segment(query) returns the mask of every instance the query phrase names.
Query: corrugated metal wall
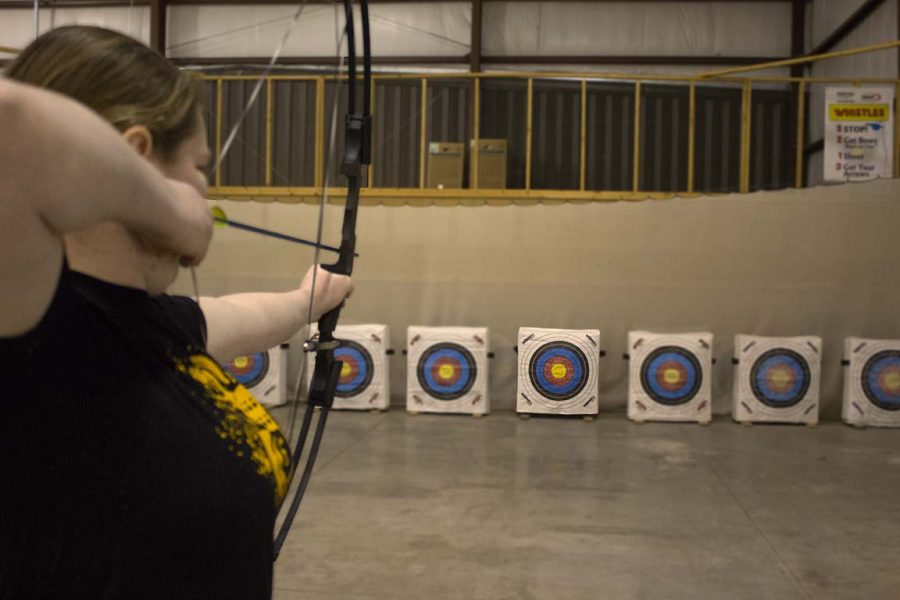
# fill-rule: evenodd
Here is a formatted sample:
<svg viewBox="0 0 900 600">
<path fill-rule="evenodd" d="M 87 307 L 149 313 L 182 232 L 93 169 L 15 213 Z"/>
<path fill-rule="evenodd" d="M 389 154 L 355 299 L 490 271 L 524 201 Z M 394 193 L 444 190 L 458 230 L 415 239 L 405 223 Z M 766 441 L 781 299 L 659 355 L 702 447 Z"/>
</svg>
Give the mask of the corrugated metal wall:
<svg viewBox="0 0 900 600">
<path fill-rule="evenodd" d="M 581 111 L 581 82 L 535 81 L 533 101 L 531 183 L 534 189 L 579 190 Z M 634 84 L 593 81 L 587 85 L 585 187 L 589 190 L 631 190 L 633 185 Z M 643 85 L 641 100 L 640 161 L 639 189 L 643 191 L 684 191 L 687 187 L 689 101 L 687 85 Z M 375 187 L 410 188 L 419 186 L 422 95 L 419 80 L 379 80 L 376 85 L 373 141 Z M 719 86 L 698 86 L 696 92 L 695 191 L 726 192 L 738 191 L 740 166 L 741 90 Z M 273 86 L 272 184 L 278 186 L 314 186 L 315 82 L 276 81 Z M 789 91 L 758 90 L 752 94 L 751 189 L 768 189 L 791 185 L 793 168 L 794 112 Z M 481 137 L 508 140 L 508 188 L 525 188 L 527 84 L 518 80 L 486 79 L 481 82 Z M 265 93 L 249 113 L 222 168 L 222 184 L 260 186 L 265 185 Z M 470 86 L 467 80 L 435 80 L 428 83 L 426 141 L 465 142 L 468 118 Z M 254 81 L 225 81 L 223 88 L 223 140 L 247 103 Z M 339 130 L 331 158 L 329 185 L 343 185 L 339 164 L 343 143 Z M 326 81 L 325 105 L 326 123 L 330 123 L 336 85 Z M 341 86 L 338 101 L 339 126 L 347 109 L 346 86 Z M 215 84 L 210 82 L 208 120 L 215 122 Z M 210 127 L 210 144 L 214 145 L 214 127 Z"/>
<path fill-rule="evenodd" d="M 587 128 L 586 154 L 586 188 L 593 190 L 628 190 L 632 188 L 634 92 L 633 86 L 627 84 L 601 83 L 588 84 L 587 97 L 587 123 L 594 125 Z"/>
<path fill-rule="evenodd" d="M 575 190 L 579 189 L 580 159 L 581 101 L 581 82 L 564 83 L 535 81 L 533 92 L 531 181 L 532 189 L 554 189 Z"/>
<path fill-rule="evenodd" d="M 527 85 L 525 81 L 493 80 L 484 79 L 481 84 L 481 96 L 480 137 L 488 139 L 507 139 L 507 186 L 512 189 L 524 189 L 525 182 L 526 129 L 525 125 L 527 113 Z"/>
<path fill-rule="evenodd" d="M 698 86 L 696 92 L 696 109 L 695 190 L 705 192 L 730 192 L 739 190 L 740 169 L 741 90 L 737 89 L 728 89 Z"/>
<path fill-rule="evenodd" d="M 276 186 L 313 186 L 315 181 L 314 168 L 315 164 L 314 151 L 316 124 L 316 83 L 308 81 L 275 81 L 273 85 L 273 113 L 272 184 Z"/>
</svg>

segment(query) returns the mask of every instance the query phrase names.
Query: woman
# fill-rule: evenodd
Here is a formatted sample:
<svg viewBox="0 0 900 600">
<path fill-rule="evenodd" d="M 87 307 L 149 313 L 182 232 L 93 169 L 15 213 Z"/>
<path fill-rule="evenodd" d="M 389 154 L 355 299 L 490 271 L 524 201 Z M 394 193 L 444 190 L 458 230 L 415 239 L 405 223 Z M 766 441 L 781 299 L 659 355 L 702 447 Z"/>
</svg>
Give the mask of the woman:
<svg viewBox="0 0 900 600">
<path fill-rule="evenodd" d="M 312 269 L 296 291 L 280 294 L 248 294 L 195 301 L 163 294 L 181 266 L 200 263 L 212 233 L 204 173 L 209 161 L 198 82 L 135 40 L 107 30 L 77 26 L 56 29 L 38 38 L 11 64 L 0 84 L 0 185 L 0 373 L 5 387 L 0 409 L 0 598 L 267 598 L 271 595 L 273 527 L 277 508 L 285 495 L 291 468 L 287 444 L 269 414 L 216 362 L 275 345 L 299 331 L 309 308 Z M 317 317 L 341 302 L 350 291 L 350 279 L 319 270 L 313 316 Z"/>
</svg>

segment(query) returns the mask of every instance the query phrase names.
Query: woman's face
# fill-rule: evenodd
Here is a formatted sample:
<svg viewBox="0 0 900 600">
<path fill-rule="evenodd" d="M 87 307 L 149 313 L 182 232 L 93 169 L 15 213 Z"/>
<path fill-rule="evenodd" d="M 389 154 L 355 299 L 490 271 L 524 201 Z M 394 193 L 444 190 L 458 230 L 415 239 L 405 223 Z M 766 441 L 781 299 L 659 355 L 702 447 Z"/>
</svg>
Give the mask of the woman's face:
<svg viewBox="0 0 900 600">
<path fill-rule="evenodd" d="M 148 159 L 167 177 L 193 186 L 204 197 L 207 191 L 207 171 L 211 158 L 211 153 L 207 145 L 205 125 L 201 123 L 196 132 L 182 142 L 167 159 L 154 155 Z M 178 273 L 180 257 L 172 255 L 161 255 L 151 252 L 145 263 L 144 270 L 147 287 L 151 293 L 163 293 L 175 279 Z"/>
<path fill-rule="evenodd" d="M 208 185 L 207 178 L 207 171 L 211 158 L 211 153 L 206 141 L 207 136 L 205 125 L 201 122 L 196 132 L 182 142 L 174 151 L 168 159 L 153 158 L 152 160 L 165 176 L 193 186 L 202 196 L 206 195 Z"/>
</svg>

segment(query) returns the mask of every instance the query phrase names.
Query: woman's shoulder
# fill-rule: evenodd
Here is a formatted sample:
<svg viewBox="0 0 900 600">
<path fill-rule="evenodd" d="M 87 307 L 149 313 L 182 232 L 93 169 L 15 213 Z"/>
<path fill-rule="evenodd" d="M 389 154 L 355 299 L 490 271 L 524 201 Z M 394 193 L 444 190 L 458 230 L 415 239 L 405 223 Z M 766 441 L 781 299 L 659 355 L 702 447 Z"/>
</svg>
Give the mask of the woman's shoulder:
<svg viewBox="0 0 900 600">
<path fill-rule="evenodd" d="M 14 336 L 0 337 L 0 346 L 9 350 L 31 348 L 42 342 L 65 344 L 69 338 L 79 339 L 83 343 L 103 343 L 103 339 L 118 338 L 139 339 L 149 344 L 169 347 L 186 346 L 204 347 L 206 334 L 205 321 L 197 303 L 191 298 L 167 294 L 152 296 L 144 290 L 115 283 L 73 269 L 64 261 L 52 298 L 41 319 L 28 331 Z"/>
</svg>

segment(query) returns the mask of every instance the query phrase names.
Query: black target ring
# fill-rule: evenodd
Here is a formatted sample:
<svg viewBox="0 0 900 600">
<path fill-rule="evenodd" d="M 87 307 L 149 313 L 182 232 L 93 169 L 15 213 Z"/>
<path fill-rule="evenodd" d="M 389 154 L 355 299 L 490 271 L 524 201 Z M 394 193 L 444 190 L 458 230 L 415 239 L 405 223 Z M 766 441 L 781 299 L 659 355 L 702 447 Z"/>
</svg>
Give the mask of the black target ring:
<svg viewBox="0 0 900 600">
<path fill-rule="evenodd" d="M 649 397 L 657 403 L 668 406 L 676 406 L 688 403 L 698 394 L 703 382 L 703 373 L 701 365 L 692 352 L 677 346 L 663 346 L 652 351 L 642 362 L 640 375 L 641 385 Z"/>
<path fill-rule="evenodd" d="M 269 353 L 266 351 L 238 357 L 233 360 L 225 367 L 239 383 L 247 388 L 251 388 L 257 385 L 265 378 L 269 371 L 270 364 Z"/>
<path fill-rule="evenodd" d="M 861 383 L 863 391 L 868 400 L 881 409 L 889 411 L 900 411 L 900 388 L 898 384 L 900 380 L 900 350 L 885 350 L 872 355 L 866 362 L 862 370 Z"/>
<path fill-rule="evenodd" d="M 339 347 L 334 351 L 334 359 L 343 363 L 338 383 L 334 395 L 341 398 L 351 398 L 365 391 L 371 383 L 374 373 L 374 366 L 372 356 L 366 348 L 357 342 L 346 340 L 342 340 Z"/>
<path fill-rule="evenodd" d="M 432 345 L 423 352 L 418 361 L 417 368 L 417 377 L 422 390 L 430 396 L 438 400 L 449 401 L 457 400 L 467 394 L 472 388 L 477 377 L 477 367 L 475 359 L 471 352 L 459 343 L 445 342 Z"/>
<path fill-rule="evenodd" d="M 775 348 L 764 353 L 754 361 L 750 374 L 750 383 L 751 389 L 756 399 L 767 406 L 778 409 L 789 408 L 796 405 L 804 399 L 809 388 L 811 376 L 809 366 L 805 358 L 795 351 L 785 348 Z"/>
<path fill-rule="evenodd" d="M 587 358 L 583 351 L 574 344 L 564 341 L 558 341 L 545 344 L 539 347 L 530 358 L 528 371 L 531 384 L 543 397 L 556 402 L 562 402 L 578 396 L 586 386 L 589 378 L 590 369 Z"/>
</svg>

